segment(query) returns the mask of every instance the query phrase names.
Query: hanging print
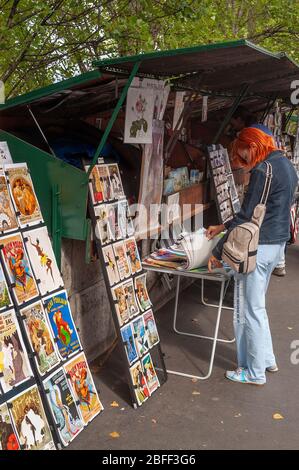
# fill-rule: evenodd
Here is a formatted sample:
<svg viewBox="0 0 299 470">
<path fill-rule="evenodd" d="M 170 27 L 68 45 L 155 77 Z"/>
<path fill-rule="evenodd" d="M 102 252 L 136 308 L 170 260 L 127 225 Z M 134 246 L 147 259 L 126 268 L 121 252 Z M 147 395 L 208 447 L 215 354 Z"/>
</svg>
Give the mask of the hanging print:
<svg viewBox="0 0 299 470">
<path fill-rule="evenodd" d="M 118 202 L 118 223 L 120 235 L 120 239 L 121 237 L 123 239 L 128 237 L 132 237 L 134 233 L 134 226 L 130 215 L 129 208 L 127 200 L 123 200 Z"/>
<path fill-rule="evenodd" d="M 107 165 L 103 164 L 99 165 L 97 165 L 98 172 L 100 177 L 100 181 L 103 192 L 103 199 L 105 202 L 108 201 L 113 200 L 113 197 L 114 198 L 112 185 L 109 177 L 109 173 Z"/>
<path fill-rule="evenodd" d="M 0 450 L 19 450 L 20 448 L 15 431 L 14 431 L 12 423 L 6 403 L 0 406 Z"/>
<path fill-rule="evenodd" d="M 70 384 L 74 393 L 75 399 L 79 401 L 79 408 L 83 422 L 87 424 L 103 410 L 103 406 L 99 399 L 98 394 L 91 375 L 84 353 L 81 353 L 67 363 L 64 367 L 66 373 Z"/>
<path fill-rule="evenodd" d="M 116 164 L 108 164 L 107 166 L 108 170 L 113 193 L 114 199 L 120 199 L 125 197 L 124 191 L 123 189 L 122 182 L 120 174 L 118 165 Z"/>
<path fill-rule="evenodd" d="M 41 301 L 39 301 L 21 310 L 21 314 L 24 322 L 25 330 L 33 352 L 35 353 L 35 361 L 40 375 L 42 376 L 47 372 L 48 372 L 60 362 L 60 360 L 56 351 L 54 340 L 51 333 Z"/>
<path fill-rule="evenodd" d="M 152 143 L 152 124 L 154 108 L 154 93 L 152 89 L 130 87 L 127 94 L 126 112 L 125 121 L 125 130 L 124 143 L 133 143 L 148 144 Z"/>
<path fill-rule="evenodd" d="M 0 232 L 1 234 L 9 232 L 17 229 L 18 227 L 17 221 L 12 203 L 10 197 L 4 173 L 1 169 L 0 172 Z"/>
<path fill-rule="evenodd" d="M 30 174 L 27 167 L 26 163 L 22 164 L 5 165 L 5 169 L 8 176 L 10 192 L 14 203 L 15 209 L 18 215 L 18 220 L 21 227 L 24 227 L 28 225 L 33 225 L 44 221 L 43 220 L 39 205 L 34 189 Z"/>
<path fill-rule="evenodd" d="M 35 276 L 39 281 L 38 285 L 41 295 L 44 295 L 63 286 L 63 282 L 56 260 L 48 233 L 47 227 L 42 227 L 24 233 L 25 244 Z"/>
<path fill-rule="evenodd" d="M 123 342 L 124 343 L 127 356 L 130 365 L 138 359 L 138 356 L 135 345 L 133 333 L 131 324 L 128 324 L 121 329 L 121 334 Z"/>
<path fill-rule="evenodd" d="M 12 303 L 7 284 L 4 273 L 2 267 L 1 263 L 0 265 L 0 310 L 6 309 L 8 307 L 12 305 Z"/>
<path fill-rule="evenodd" d="M 99 172 L 98 171 L 98 165 L 95 165 L 92 170 L 89 177 L 90 178 L 89 183 L 90 194 L 91 196 L 93 205 L 103 202 L 104 198 L 103 190 Z M 89 169 L 89 166 L 85 166 L 86 173 Z"/>
<path fill-rule="evenodd" d="M 149 347 L 151 348 L 156 345 L 159 341 L 159 337 L 155 321 L 152 310 L 149 310 L 143 314 L 143 316 L 146 332 L 147 330 L 147 335 L 149 343 Z"/>
<path fill-rule="evenodd" d="M 134 317 L 135 316 L 139 313 L 139 309 L 136 300 L 134 287 L 132 278 L 122 283 L 126 299 L 127 306 L 130 318 Z"/>
<path fill-rule="evenodd" d="M 149 345 L 148 341 L 147 334 L 142 316 L 132 322 L 132 326 L 137 350 L 140 357 L 144 355 L 148 350 L 149 349 Z"/>
<path fill-rule="evenodd" d="M 133 365 L 130 369 L 130 373 L 132 380 L 133 385 L 136 398 L 137 398 L 137 402 L 139 406 L 145 401 L 149 398 L 150 394 L 145 377 L 142 370 L 142 367 L 139 361 L 137 363 Z"/>
<path fill-rule="evenodd" d="M 159 382 L 150 354 L 147 354 L 142 360 L 143 371 L 146 379 L 146 381 L 151 395 L 160 385 Z"/>
<path fill-rule="evenodd" d="M 18 232 L 18 234 L 0 238 L 0 242 L 2 258 L 11 283 L 13 284 L 13 289 L 17 302 L 19 305 L 32 299 L 38 295 L 37 287 L 25 249 L 21 235 Z"/>
<path fill-rule="evenodd" d="M 102 249 L 104 260 L 106 267 L 110 286 L 117 284 L 120 280 L 117 266 L 112 245 L 105 247 Z"/>
<path fill-rule="evenodd" d="M 104 245 L 112 241 L 113 239 L 110 229 L 108 219 L 107 205 L 102 205 L 100 206 L 96 206 L 94 207 L 94 211 L 96 219 L 95 233 L 96 237 L 100 240 L 102 245 Z"/>
<path fill-rule="evenodd" d="M 81 348 L 80 342 L 75 325 L 74 324 L 70 308 L 66 291 L 61 291 L 44 299 L 44 303 L 45 307 L 54 337 L 57 338 L 57 346 L 61 357 L 64 359 L 78 352 Z"/>
<path fill-rule="evenodd" d="M 126 296 L 124 290 L 123 285 L 119 285 L 119 286 L 112 288 L 112 296 L 116 303 L 116 312 L 118 317 L 119 325 L 121 326 L 126 322 L 129 320 L 129 313 L 126 300 Z"/>
<path fill-rule="evenodd" d="M 146 284 L 146 273 L 135 278 L 135 286 L 137 298 L 141 311 L 145 311 L 146 310 L 151 306 L 151 302 L 147 291 Z"/>
<path fill-rule="evenodd" d="M 127 256 L 126 257 L 125 247 L 122 241 L 117 243 L 113 244 L 113 249 L 114 251 L 117 264 L 120 277 L 121 281 L 122 280 L 130 276 L 130 274 L 131 274 Z"/>
<path fill-rule="evenodd" d="M 37 386 L 33 386 L 18 395 L 8 402 L 12 405 L 10 410 L 11 416 L 16 429 L 19 442 L 24 450 L 54 450 L 55 446 L 52 438 L 51 433 Z"/>
<path fill-rule="evenodd" d="M 64 370 L 61 368 L 46 379 L 43 383 L 48 403 L 51 409 L 52 414 L 58 430 L 59 435 L 63 445 L 66 446 L 77 436 L 84 427 L 77 408 L 75 402 L 73 394 L 67 380 Z"/>
<path fill-rule="evenodd" d="M 14 387 L 28 380 L 33 374 L 29 362 L 27 354 L 17 322 L 14 310 L 12 309 L 8 311 L 0 314 L 0 383 L 4 393 L 8 392 Z"/>
<path fill-rule="evenodd" d="M 7 142 L 5 141 L 1 141 L 0 144 L 0 165 L 9 164 L 9 163 L 13 163 L 12 159 Z"/>
<path fill-rule="evenodd" d="M 142 267 L 140 258 L 135 238 L 131 238 L 124 241 L 126 252 L 130 265 L 132 274 L 134 274 L 142 270 Z"/>
<path fill-rule="evenodd" d="M 123 237 L 122 236 L 120 229 L 119 222 L 119 204 L 117 201 L 116 203 L 108 204 L 106 206 L 107 210 L 107 214 L 110 232 L 113 240 L 117 240 Z"/>
</svg>

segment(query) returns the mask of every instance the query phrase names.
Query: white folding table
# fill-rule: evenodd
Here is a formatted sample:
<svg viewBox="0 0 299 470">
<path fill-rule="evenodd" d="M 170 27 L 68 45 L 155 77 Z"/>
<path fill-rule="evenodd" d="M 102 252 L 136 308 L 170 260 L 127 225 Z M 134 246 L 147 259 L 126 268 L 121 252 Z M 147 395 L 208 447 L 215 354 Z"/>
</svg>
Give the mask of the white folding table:
<svg viewBox="0 0 299 470">
<path fill-rule="evenodd" d="M 231 273 L 224 274 L 220 273 L 198 272 L 187 271 L 148 265 L 144 264 L 143 266 L 145 270 L 161 273 L 170 274 L 177 277 L 175 300 L 173 322 L 173 329 L 177 334 L 196 338 L 205 339 L 212 341 L 212 347 L 208 371 L 206 375 L 201 375 L 199 376 L 177 371 L 167 370 L 169 374 L 177 375 L 189 378 L 193 378 L 201 380 L 205 380 L 209 378 L 212 372 L 214 361 L 217 342 L 228 343 L 233 343 L 236 339 L 226 339 L 218 338 L 218 335 L 222 310 L 233 310 L 232 307 L 223 306 L 224 297 L 231 277 Z M 201 335 L 180 330 L 177 327 L 178 309 L 180 285 L 181 277 L 189 277 L 201 280 L 201 301 L 203 305 L 218 309 L 217 310 L 217 314 L 215 327 L 213 336 L 209 336 Z M 204 284 L 206 280 L 209 281 L 214 281 L 220 283 L 220 295 L 218 304 L 213 304 L 209 303 L 204 300 Z"/>
</svg>

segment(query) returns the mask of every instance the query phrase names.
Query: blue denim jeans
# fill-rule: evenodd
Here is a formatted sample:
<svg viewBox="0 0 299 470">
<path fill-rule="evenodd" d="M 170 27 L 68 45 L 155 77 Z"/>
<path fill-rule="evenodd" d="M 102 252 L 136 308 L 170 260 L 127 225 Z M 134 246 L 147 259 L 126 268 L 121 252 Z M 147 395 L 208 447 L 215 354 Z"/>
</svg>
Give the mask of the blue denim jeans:
<svg viewBox="0 0 299 470">
<path fill-rule="evenodd" d="M 238 367 L 243 367 L 248 369 L 248 373 L 251 379 L 260 383 L 266 383 L 265 369 L 276 364 L 267 314 L 265 306 L 265 298 L 272 271 L 276 266 L 284 251 L 285 243 L 271 245 L 258 245 L 256 270 L 246 275 L 239 274 L 235 274 L 234 311 L 234 324 L 237 352 Z"/>
</svg>

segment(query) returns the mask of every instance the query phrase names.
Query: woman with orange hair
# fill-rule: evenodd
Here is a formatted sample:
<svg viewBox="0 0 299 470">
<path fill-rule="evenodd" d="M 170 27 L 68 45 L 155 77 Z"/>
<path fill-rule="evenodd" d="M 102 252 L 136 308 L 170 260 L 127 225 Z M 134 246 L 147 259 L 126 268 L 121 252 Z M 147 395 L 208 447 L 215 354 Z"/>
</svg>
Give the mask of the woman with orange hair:
<svg viewBox="0 0 299 470">
<path fill-rule="evenodd" d="M 209 261 L 209 270 L 221 266 L 221 257 L 223 245 L 227 238 L 228 233 L 237 225 L 250 221 L 256 206 L 260 201 L 266 178 L 266 167 L 265 160 L 271 164 L 273 176 L 266 206 L 266 212 L 260 231 L 256 267 L 254 271 L 248 274 L 235 274 L 235 300 L 234 323 L 237 351 L 238 368 L 234 371 L 226 371 L 226 377 L 232 381 L 248 384 L 262 385 L 266 383 L 266 376 L 265 371 L 276 372 L 278 369 L 273 351 L 272 342 L 267 313 L 265 307 L 265 297 L 272 272 L 283 252 L 286 242 L 289 238 L 290 210 L 298 180 L 294 167 L 286 157 L 276 148 L 273 138 L 260 129 L 254 128 L 244 128 L 235 140 L 232 147 L 233 158 L 239 166 L 251 170 L 249 186 L 240 211 L 234 218 L 224 225 L 211 226 L 207 229 L 206 236 L 210 239 L 227 228 L 227 233 L 217 244 Z"/>
</svg>

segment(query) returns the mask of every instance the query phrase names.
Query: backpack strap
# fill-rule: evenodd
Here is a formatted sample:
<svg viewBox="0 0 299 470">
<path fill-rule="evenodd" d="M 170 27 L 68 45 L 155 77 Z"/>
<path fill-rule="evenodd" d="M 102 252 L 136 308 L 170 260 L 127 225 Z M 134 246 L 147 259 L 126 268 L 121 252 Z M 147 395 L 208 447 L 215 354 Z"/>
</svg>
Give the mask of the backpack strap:
<svg viewBox="0 0 299 470">
<path fill-rule="evenodd" d="M 267 168 L 266 173 L 266 178 L 264 186 L 262 195 L 260 200 L 260 204 L 266 204 L 269 194 L 272 180 L 273 174 L 272 170 L 272 166 L 269 162 L 265 161 L 264 163 L 265 163 Z"/>
</svg>

